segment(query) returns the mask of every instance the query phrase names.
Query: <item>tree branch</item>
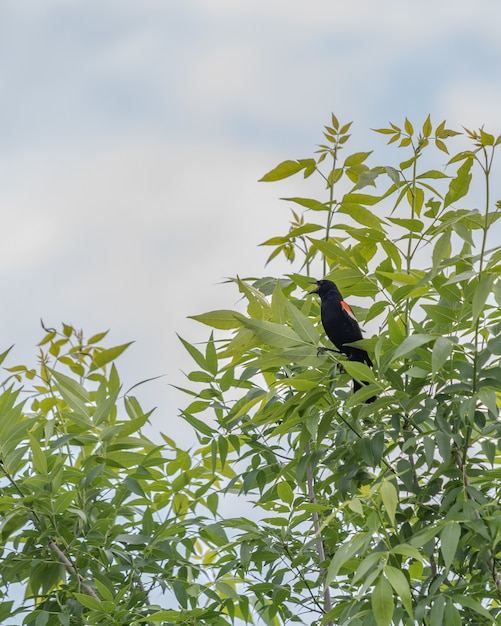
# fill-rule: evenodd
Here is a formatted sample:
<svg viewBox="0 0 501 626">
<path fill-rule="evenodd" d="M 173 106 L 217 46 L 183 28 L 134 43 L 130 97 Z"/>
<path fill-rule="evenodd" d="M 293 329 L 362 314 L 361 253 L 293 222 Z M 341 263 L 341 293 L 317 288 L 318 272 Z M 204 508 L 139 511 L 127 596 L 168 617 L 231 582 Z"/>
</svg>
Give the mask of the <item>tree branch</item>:
<svg viewBox="0 0 501 626">
<path fill-rule="evenodd" d="M 315 509 L 312 513 L 312 517 L 316 536 L 318 537 L 317 548 L 319 560 L 322 564 L 326 558 L 324 545 L 320 535 L 321 529 L 318 513 Z M 307 488 L 309 501 L 312 505 L 316 503 L 316 499 L 314 491 L 314 484 L 312 468 L 310 463 L 308 462 L 306 476 L 307 474 Z M 332 602 L 328 585 L 324 583 L 324 609 L 326 614 L 332 609 Z M 309 440 L 306 444 L 305 449 L 306 454 L 311 455 L 311 448 Z M 333 622 L 329 621 L 327 625 L 334 626 Z M 325 571 L 323 567 L 324 573 L 325 576 Z"/>
<path fill-rule="evenodd" d="M 63 564 L 67 571 L 71 576 L 75 577 L 81 586 L 82 590 L 88 595 L 100 601 L 99 597 L 96 593 L 90 586 L 85 583 L 82 577 L 65 554 L 57 545 L 52 539 L 48 544 L 49 549 L 50 549 L 56 553 L 59 561 Z"/>
</svg>

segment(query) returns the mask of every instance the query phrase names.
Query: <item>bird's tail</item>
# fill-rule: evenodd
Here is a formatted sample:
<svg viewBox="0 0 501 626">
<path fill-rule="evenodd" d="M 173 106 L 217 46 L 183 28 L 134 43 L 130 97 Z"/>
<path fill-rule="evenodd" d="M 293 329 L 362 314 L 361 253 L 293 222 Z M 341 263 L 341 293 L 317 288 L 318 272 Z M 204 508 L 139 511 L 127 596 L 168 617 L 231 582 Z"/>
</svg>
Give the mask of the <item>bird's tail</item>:
<svg viewBox="0 0 501 626">
<path fill-rule="evenodd" d="M 354 379 L 353 380 L 353 391 L 354 393 L 360 389 L 365 385 L 369 383 L 363 383 L 363 384 L 358 381 Z M 366 402 L 364 403 L 370 403 L 374 402 L 377 398 L 377 396 L 376 395 L 364 401 Z"/>
</svg>

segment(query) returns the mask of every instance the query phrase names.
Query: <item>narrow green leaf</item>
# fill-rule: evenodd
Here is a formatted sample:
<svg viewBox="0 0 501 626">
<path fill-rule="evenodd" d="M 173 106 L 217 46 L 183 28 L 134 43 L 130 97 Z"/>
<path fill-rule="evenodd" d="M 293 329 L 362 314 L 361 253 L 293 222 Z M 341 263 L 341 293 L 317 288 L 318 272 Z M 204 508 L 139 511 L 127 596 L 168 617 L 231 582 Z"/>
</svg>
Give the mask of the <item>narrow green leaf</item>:
<svg viewBox="0 0 501 626">
<path fill-rule="evenodd" d="M 382 231 L 384 230 L 382 226 L 383 221 L 373 213 L 374 212 L 359 204 L 357 204 L 343 201 L 339 209 L 339 213 L 345 213 L 351 217 L 359 224 Z"/>
<path fill-rule="evenodd" d="M 271 303 L 272 321 L 282 325 L 286 323 L 286 315 L 288 299 L 284 295 L 280 285 L 280 281 L 277 280 L 272 294 Z"/>
<path fill-rule="evenodd" d="M 74 592 L 73 595 L 83 606 L 89 609 L 98 611 L 102 610 L 102 605 L 101 601 L 93 597 L 86 594 Z"/>
<path fill-rule="evenodd" d="M 207 365 L 207 369 L 212 375 L 216 375 L 218 371 L 218 360 L 213 335 L 212 331 L 206 346 L 206 351 L 205 358 Z"/>
<path fill-rule="evenodd" d="M 119 390 L 118 390 L 110 396 L 104 400 L 98 403 L 94 412 L 92 416 L 92 420 L 94 425 L 98 426 L 108 418 L 116 404 L 116 401 L 118 396 Z"/>
<path fill-rule="evenodd" d="M 373 152 L 359 152 L 348 156 L 344 162 L 344 167 L 351 167 L 359 165 L 365 161 Z"/>
<path fill-rule="evenodd" d="M 371 532 L 357 535 L 349 539 L 347 543 L 341 545 L 337 550 L 329 565 L 327 570 L 325 584 L 328 585 L 334 580 L 342 566 L 355 555 L 358 550 L 364 545 L 365 541 L 371 537 Z"/>
<path fill-rule="evenodd" d="M 435 342 L 433 347 L 432 356 L 432 373 L 435 374 L 440 370 L 449 357 L 452 351 L 453 345 L 450 339 L 443 337 L 439 337 Z"/>
<path fill-rule="evenodd" d="M 109 349 L 105 349 L 95 353 L 92 360 L 91 371 L 102 367 L 118 358 L 133 342 L 128 342 L 128 343 L 113 347 Z"/>
<path fill-rule="evenodd" d="M 361 382 L 370 382 L 375 383 L 376 379 L 373 370 L 369 366 L 364 363 L 353 361 L 347 360 L 343 362 L 343 367 L 350 376 L 355 379 Z"/>
<path fill-rule="evenodd" d="M 416 179 L 421 179 L 419 180 L 428 179 L 439 179 L 448 178 L 448 176 L 443 172 L 439 170 L 429 170 L 417 176 Z"/>
<path fill-rule="evenodd" d="M 424 227 L 424 223 L 420 220 L 416 219 L 404 218 L 388 218 L 388 220 L 394 224 L 402 227 L 411 232 L 421 232 Z"/>
<path fill-rule="evenodd" d="M 449 188 L 444 200 L 444 208 L 456 202 L 467 194 L 468 192 L 472 176 L 470 172 L 473 162 L 473 158 L 469 157 L 464 162 L 458 169 L 456 176 L 450 181 Z"/>
<path fill-rule="evenodd" d="M 186 421 L 197 431 L 205 435 L 209 436 L 213 435 L 214 431 L 207 423 L 186 412 L 187 411 L 182 411 L 181 414 L 182 418 Z"/>
<path fill-rule="evenodd" d="M 447 230 L 439 237 L 434 247 L 432 255 L 432 263 L 434 269 L 438 269 L 439 265 L 445 258 L 449 258 L 451 253 L 451 230 Z"/>
<path fill-rule="evenodd" d="M 101 332 L 94 335 L 89 338 L 88 343 L 91 344 L 98 343 L 108 335 L 109 331 L 103 331 L 105 332 Z"/>
<path fill-rule="evenodd" d="M 404 124 L 405 131 L 410 135 L 413 135 L 414 131 L 413 127 L 411 123 L 406 116 Z"/>
<path fill-rule="evenodd" d="M 444 622 L 445 596 L 439 594 L 433 601 L 432 608 L 430 614 L 430 626 L 443 626 Z"/>
<path fill-rule="evenodd" d="M 214 310 L 200 315 L 188 316 L 188 318 L 199 322 L 214 328 L 219 329 L 226 330 L 240 327 L 241 323 L 236 319 L 234 311 L 228 310 Z"/>
<path fill-rule="evenodd" d="M 285 502 L 290 505 L 293 503 L 294 498 L 294 494 L 292 489 L 288 482 L 282 481 L 277 484 L 277 491 L 279 498 Z"/>
<path fill-rule="evenodd" d="M 423 125 L 422 129 L 422 133 L 425 138 L 429 137 L 431 134 L 432 130 L 432 126 L 430 118 L 430 115 L 428 115 Z"/>
<path fill-rule="evenodd" d="M 316 345 L 319 341 L 320 337 L 318 331 L 308 318 L 291 302 L 287 300 L 286 305 L 287 310 L 291 323 L 292 327 L 296 330 L 298 335 L 306 342 L 312 343 Z"/>
<path fill-rule="evenodd" d="M 314 199 L 297 197 L 288 197 L 286 198 L 280 198 L 285 201 L 293 202 L 311 210 L 318 211 L 328 211 L 330 207 L 326 204 Z"/>
<path fill-rule="evenodd" d="M 299 237 L 307 233 L 317 232 L 315 231 L 323 230 L 324 227 L 317 224 L 308 223 L 303 225 L 296 228 L 291 229 L 288 234 L 288 239 L 293 239 Z"/>
<path fill-rule="evenodd" d="M 411 558 L 418 561 L 423 562 L 424 558 L 421 552 L 415 547 L 410 544 L 398 544 L 397 546 L 393 547 L 391 551 L 397 554 L 407 557 Z"/>
<path fill-rule="evenodd" d="M 351 205 L 355 205 L 372 206 L 376 204 L 382 200 L 382 196 L 377 196 L 369 194 L 349 192 L 343 196 L 342 202 Z"/>
<path fill-rule="evenodd" d="M 413 619 L 413 613 L 411 591 L 408 581 L 405 575 L 401 570 L 389 565 L 386 565 L 384 571 L 387 578 L 397 595 L 401 599 L 402 603 L 410 618 Z"/>
<path fill-rule="evenodd" d="M 395 517 L 398 501 L 398 494 L 396 489 L 392 482 L 386 480 L 381 484 L 380 491 L 384 507 L 392 525 L 396 524 L 395 523 Z"/>
<path fill-rule="evenodd" d="M 291 176 L 306 168 L 312 164 L 309 162 L 315 160 L 305 159 L 307 160 L 296 161 L 288 160 L 284 161 L 264 175 L 258 182 L 271 182 L 283 179 Z"/>
<path fill-rule="evenodd" d="M 9 348 L 2 353 L 0 355 L 0 365 L 1 365 L 13 347 L 14 346 L 10 346 Z"/>
<path fill-rule="evenodd" d="M 268 345 L 282 348 L 286 348 L 305 343 L 297 333 L 292 328 L 272 322 L 264 320 L 258 320 L 252 319 L 239 315 L 238 318 L 243 324 L 252 330 L 259 339 Z"/>
<path fill-rule="evenodd" d="M 411 335 L 405 338 L 403 342 L 398 346 L 394 353 L 392 358 L 392 362 L 412 352 L 417 348 L 421 346 L 434 340 L 435 338 L 434 336 L 426 334 L 414 334 L 416 335 Z"/>
<path fill-rule="evenodd" d="M 382 574 L 376 584 L 372 593 L 371 601 L 374 617 L 378 626 L 390 626 L 392 620 L 394 608 L 393 595 L 392 588 L 390 584 Z"/>
<path fill-rule="evenodd" d="M 86 405 L 89 401 L 89 396 L 87 390 L 75 380 L 61 373 L 54 370 L 50 370 L 52 376 L 55 382 L 55 386 L 69 406 L 75 411 L 86 417 L 89 417 L 89 410 Z"/>
<path fill-rule="evenodd" d="M 308 239 L 314 247 L 324 254 L 328 259 L 332 259 L 349 268 L 358 269 L 358 266 L 356 262 L 344 249 L 340 244 L 332 240 L 327 241 L 315 239 L 308 236 Z"/>
<path fill-rule="evenodd" d="M 454 599 L 447 596 L 445 609 L 444 614 L 444 623 L 448 626 L 462 626 L 461 616 L 457 608 L 453 605 Z"/>
<path fill-rule="evenodd" d="M 31 449 L 34 469 L 40 474 L 47 475 L 47 461 L 45 456 L 38 442 L 35 438 L 32 433 L 27 433 L 29 434 L 30 444 Z"/>
<path fill-rule="evenodd" d="M 493 274 L 486 274 L 482 278 L 475 288 L 475 289 L 472 301 L 472 312 L 473 320 L 475 323 L 482 312 L 488 297 L 492 290 L 494 278 Z"/>
<path fill-rule="evenodd" d="M 179 340 L 181 341 L 183 345 L 195 361 L 203 370 L 207 371 L 207 364 L 205 358 L 201 352 L 196 348 L 188 342 L 178 335 Z"/>
<path fill-rule="evenodd" d="M 450 597 L 452 601 L 470 609 L 474 611 L 477 615 L 482 616 L 486 620 L 493 620 L 493 617 L 480 602 L 473 597 L 460 594 L 455 594 Z M 492 621 L 487 621 L 486 623 L 490 624 Z"/>
<path fill-rule="evenodd" d="M 461 532 L 461 528 L 459 522 L 451 521 L 440 531 L 440 540 L 441 544 L 440 547 L 446 569 L 449 570 L 456 553 Z"/>
</svg>

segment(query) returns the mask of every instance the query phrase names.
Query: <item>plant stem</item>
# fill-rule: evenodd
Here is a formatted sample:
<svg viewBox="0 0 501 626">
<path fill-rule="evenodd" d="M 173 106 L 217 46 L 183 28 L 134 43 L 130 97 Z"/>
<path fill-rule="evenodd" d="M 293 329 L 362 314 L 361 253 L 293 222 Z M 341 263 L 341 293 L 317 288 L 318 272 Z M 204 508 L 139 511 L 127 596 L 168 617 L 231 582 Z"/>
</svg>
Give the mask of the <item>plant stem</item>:
<svg viewBox="0 0 501 626">
<path fill-rule="evenodd" d="M 317 549 L 320 563 L 324 562 L 326 558 L 324 545 L 320 536 L 321 528 L 318 512 L 314 509 L 312 516 L 315 534 L 318 538 Z M 316 504 L 316 499 L 314 489 L 314 482 L 312 469 L 310 464 L 307 465 L 307 483 L 308 499 L 311 504 Z M 326 615 L 331 610 L 332 606 L 332 602 L 328 585 L 324 583 L 324 610 Z M 304 448 L 307 455 L 311 455 L 311 448 L 309 440 Z M 329 621 L 328 626 L 334 626 L 333 622 Z M 325 576 L 325 569 L 322 567 L 324 578 Z"/>
<path fill-rule="evenodd" d="M 485 203 L 484 224 L 482 230 L 482 238 L 478 272 L 478 285 L 482 281 L 484 269 L 484 261 L 487 238 L 488 228 L 490 197 L 490 174 L 494 153 L 493 149 L 489 159 L 485 146 L 483 148 L 484 164 L 478 158 L 477 160 L 484 173 L 485 189 Z M 478 384 L 478 369 L 479 347 L 480 323 L 481 317 L 479 314 L 475 322 L 474 333 L 474 348 L 473 365 L 472 388 L 472 395 L 476 395 Z M 467 451 L 469 449 L 472 426 L 468 425 L 465 436 L 462 458 L 463 466 L 466 462 Z"/>
<path fill-rule="evenodd" d="M 328 241 L 330 234 L 330 230 L 333 217 L 334 213 L 333 209 L 334 197 L 334 183 L 333 178 L 329 185 L 329 209 L 327 219 L 326 229 L 325 240 Z M 337 143 L 332 152 L 333 161 L 332 170 L 332 174 L 336 168 L 337 158 Z M 327 267 L 326 258 L 323 254 L 323 276 L 325 276 L 327 272 Z"/>
</svg>

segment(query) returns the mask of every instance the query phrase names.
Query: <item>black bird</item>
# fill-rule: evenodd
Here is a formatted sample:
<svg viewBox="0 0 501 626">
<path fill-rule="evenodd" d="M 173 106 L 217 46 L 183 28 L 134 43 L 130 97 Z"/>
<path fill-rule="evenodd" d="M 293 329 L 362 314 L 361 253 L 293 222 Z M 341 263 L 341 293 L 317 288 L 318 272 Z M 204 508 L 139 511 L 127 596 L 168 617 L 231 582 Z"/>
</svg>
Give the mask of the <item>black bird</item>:
<svg viewBox="0 0 501 626">
<path fill-rule="evenodd" d="M 351 308 L 344 300 L 339 290 L 334 282 L 327 280 L 316 281 L 317 287 L 309 294 L 318 294 L 321 300 L 321 319 L 326 335 L 339 351 L 347 356 L 349 360 L 366 363 L 369 367 L 373 367 L 373 363 L 365 350 L 346 345 L 363 338 L 359 324 Z M 359 381 L 353 379 L 353 391 L 359 390 L 362 386 Z M 377 398 L 373 396 L 367 402 L 373 402 Z"/>
</svg>

